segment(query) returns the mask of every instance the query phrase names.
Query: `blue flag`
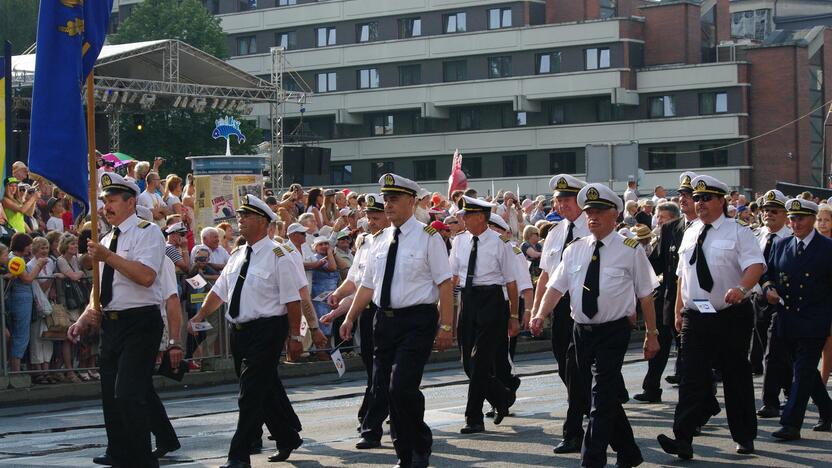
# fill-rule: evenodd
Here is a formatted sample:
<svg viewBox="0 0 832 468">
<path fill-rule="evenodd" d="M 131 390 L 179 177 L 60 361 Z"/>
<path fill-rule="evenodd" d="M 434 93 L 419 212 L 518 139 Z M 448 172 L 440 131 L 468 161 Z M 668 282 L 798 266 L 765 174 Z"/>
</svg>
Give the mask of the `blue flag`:
<svg viewBox="0 0 832 468">
<path fill-rule="evenodd" d="M 88 193 L 90 181 L 87 154 L 86 126 L 82 103 L 82 89 L 86 78 L 92 69 L 103 46 L 112 7 L 112 0 L 50 0 L 41 2 L 38 21 L 35 79 L 33 91 L 29 154 L 29 167 L 31 171 L 49 180 L 72 197 L 89 207 Z"/>
</svg>

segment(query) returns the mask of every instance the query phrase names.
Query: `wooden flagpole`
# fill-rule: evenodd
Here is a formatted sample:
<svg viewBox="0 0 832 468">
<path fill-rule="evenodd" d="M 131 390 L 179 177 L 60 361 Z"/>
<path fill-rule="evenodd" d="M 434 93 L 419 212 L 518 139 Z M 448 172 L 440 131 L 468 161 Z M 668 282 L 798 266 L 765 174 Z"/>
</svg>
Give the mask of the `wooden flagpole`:
<svg viewBox="0 0 832 468">
<path fill-rule="evenodd" d="M 91 222 L 91 239 L 95 242 L 99 242 L 97 203 L 97 179 L 96 156 L 95 131 L 95 117 L 94 108 L 95 104 L 94 89 L 94 74 L 91 70 L 86 80 L 86 111 L 89 177 L 89 199 Z M 93 281 L 91 297 L 94 309 L 100 311 L 99 298 L 100 285 L 99 274 L 99 262 L 93 261 Z"/>
</svg>

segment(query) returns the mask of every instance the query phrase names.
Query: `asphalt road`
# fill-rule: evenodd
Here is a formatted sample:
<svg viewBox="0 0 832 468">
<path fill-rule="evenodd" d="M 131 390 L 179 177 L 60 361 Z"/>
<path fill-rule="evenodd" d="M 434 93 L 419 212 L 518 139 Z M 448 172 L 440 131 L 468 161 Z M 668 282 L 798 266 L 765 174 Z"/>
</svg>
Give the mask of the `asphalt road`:
<svg viewBox="0 0 832 468">
<path fill-rule="evenodd" d="M 458 363 L 432 364 L 426 371 L 423 386 L 427 406 L 426 419 L 434 434 L 432 467 L 579 466 L 579 455 L 554 456 L 551 449 L 558 441 L 566 408 L 565 391 L 557 376 L 551 354 L 518 356 L 517 370 L 524 378 L 513 413 L 498 427 L 486 422 L 486 433 L 466 437 L 457 433 L 463 422 L 467 384 Z M 683 462 L 663 453 L 656 442 L 658 433 L 670 433 L 677 391 L 665 383 L 664 404 L 646 405 L 631 400 L 626 409 L 646 462 L 643 466 L 675 466 L 679 465 L 716 466 L 746 465 L 761 466 L 832 466 L 832 434 L 812 432 L 809 426 L 817 421 L 817 415 L 811 403 L 802 434 L 805 439 L 792 443 L 777 442 L 768 435 L 778 427 L 776 419 L 761 420 L 756 454 L 751 456 L 736 455 L 723 412 L 715 418 L 696 441 L 694 462 Z M 351 372 L 339 380 L 334 374 L 286 381 L 291 398 L 304 426 L 304 445 L 292 454 L 289 463 L 300 467 L 371 466 L 392 466 L 396 459 L 389 437 L 385 435 L 382 448 L 369 451 L 356 451 L 356 415 L 363 389 L 363 375 Z M 104 452 L 106 440 L 99 402 L 92 401 L 18 407 L 0 409 L 0 466 L 39 467 L 51 466 L 70 467 L 92 466 L 91 457 Z M 236 420 L 236 390 L 232 385 L 164 394 L 162 398 L 184 447 L 162 460 L 163 466 L 191 467 L 218 466 L 224 462 Z M 638 392 L 646 366 L 633 348 L 622 371 L 631 395 Z M 264 439 L 267 451 L 251 458 L 254 466 L 279 466 L 266 461 L 272 443 Z M 758 377 L 755 381 L 759 398 L 760 382 Z M 614 463 L 615 455 L 610 451 L 609 462 Z"/>
</svg>

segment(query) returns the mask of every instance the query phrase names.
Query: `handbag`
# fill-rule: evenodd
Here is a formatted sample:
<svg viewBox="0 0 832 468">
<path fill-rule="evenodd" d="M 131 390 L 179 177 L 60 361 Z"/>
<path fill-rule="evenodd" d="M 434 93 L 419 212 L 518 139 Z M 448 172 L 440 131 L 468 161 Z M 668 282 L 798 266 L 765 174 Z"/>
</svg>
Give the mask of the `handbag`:
<svg viewBox="0 0 832 468">
<path fill-rule="evenodd" d="M 74 281 L 67 279 L 63 281 L 64 293 L 64 301 L 66 308 L 70 310 L 79 309 L 85 307 L 89 300 L 89 292 L 82 280 Z M 72 271 L 76 271 L 72 266 L 70 262 L 66 262 Z"/>
<path fill-rule="evenodd" d="M 42 333 L 42 338 L 44 339 L 61 341 L 67 338 L 67 329 L 71 326 L 72 322 L 70 315 L 65 306 L 60 304 L 52 304 L 52 313 L 46 317 L 45 321 L 46 321 L 47 330 Z"/>
</svg>

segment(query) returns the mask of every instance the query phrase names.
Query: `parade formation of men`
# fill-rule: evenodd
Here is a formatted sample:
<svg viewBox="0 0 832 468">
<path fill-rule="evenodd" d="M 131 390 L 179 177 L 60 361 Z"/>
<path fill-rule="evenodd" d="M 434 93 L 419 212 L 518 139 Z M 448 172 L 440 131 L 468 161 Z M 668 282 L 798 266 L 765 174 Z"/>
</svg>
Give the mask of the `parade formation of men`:
<svg viewBox="0 0 832 468">
<path fill-rule="evenodd" d="M 813 431 L 832 430 L 832 402 L 817 368 L 832 322 L 832 241 L 814 230 L 818 205 L 771 189 L 761 197 L 762 226 L 751 226 L 727 216 L 729 186 L 714 177 L 685 172 L 679 176 L 678 203 L 657 206 L 662 221 L 648 253 L 641 242 L 616 231 L 624 210 L 622 198 L 605 184 L 587 184 L 568 174 L 556 174 L 549 183 L 562 221 L 547 234 L 540 257 L 540 274 L 535 291 L 525 258 L 509 236 L 509 225 L 493 212 L 496 205 L 475 196 L 461 196 L 457 215 L 466 227 L 447 245 L 437 230 L 414 217 L 420 185 L 395 173 L 381 176 L 378 194 L 366 194 L 367 230 L 358 238 L 356 255 L 345 281 L 326 299 L 334 311 L 320 319 L 325 326 L 344 314 L 338 335 L 348 341 L 356 328 L 368 381 L 358 416 L 360 437 L 356 449 L 379 448 L 387 415 L 399 467 L 428 467 L 434 444 L 420 387 L 431 349 L 446 350 L 457 340 L 464 374 L 469 380 L 462 435 L 486 432 L 486 416 L 497 426 L 510 415 L 520 384 L 511 361 L 518 333 L 525 328 L 540 336 L 549 318 L 554 359 L 564 391 L 554 389 L 569 405 L 554 454 L 581 453 L 581 466 L 605 467 L 608 447 L 616 453 L 616 467 L 639 466 L 644 460 L 624 408 L 629 398 L 621 370 L 633 333 L 643 333 L 643 357 L 650 362 L 637 400 L 646 404 L 662 402 L 661 380 L 675 342 L 678 357 L 667 380 L 679 386 L 671 433 L 658 435 L 657 447 L 682 459 L 694 458 L 694 438 L 721 409 L 715 388 L 721 380 L 728 425 L 738 454 L 754 454 L 758 417 L 780 417 L 781 428 L 770 436 L 786 441 L 799 439 L 810 397 L 820 416 Z M 106 451 L 94 463 L 123 467 L 159 467 L 158 457 L 179 448 L 179 440 L 151 383 L 156 355 L 161 349 L 176 368 L 182 358 L 177 311 L 163 308 L 177 292 L 170 285 L 171 260 L 164 258 L 165 236 L 178 233 L 176 224 L 163 231 L 137 214 L 138 185 L 114 173 L 100 177 L 104 211 L 112 230 L 87 248 L 100 267 L 100 308 L 91 303 L 68 333 L 75 342 L 94 327 L 101 327 L 102 402 L 107 435 Z M 295 359 L 302 353 L 301 317 L 310 292 L 296 246 L 271 238 L 277 216 L 258 196 L 245 195 L 236 211 L 242 239 L 188 327 L 189 331 L 224 305 L 239 390 L 237 423 L 223 468 L 250 467 L 253 448 L 261 446 L 264 423 L 277 447 L 269 462 L 285 461 L 303 444 L 302 427 L 277 372 L 281 352 Z M 753 374 L 763 373 L 762 408 L 755 407 Z M 287 235 L 305 233 L 304 226 L 292 224 Z M 634 331 L 637 313 L 643 320 L 643 332 Z M 170 340 L 161 340 L 167 326 Z"/>
</svg>

